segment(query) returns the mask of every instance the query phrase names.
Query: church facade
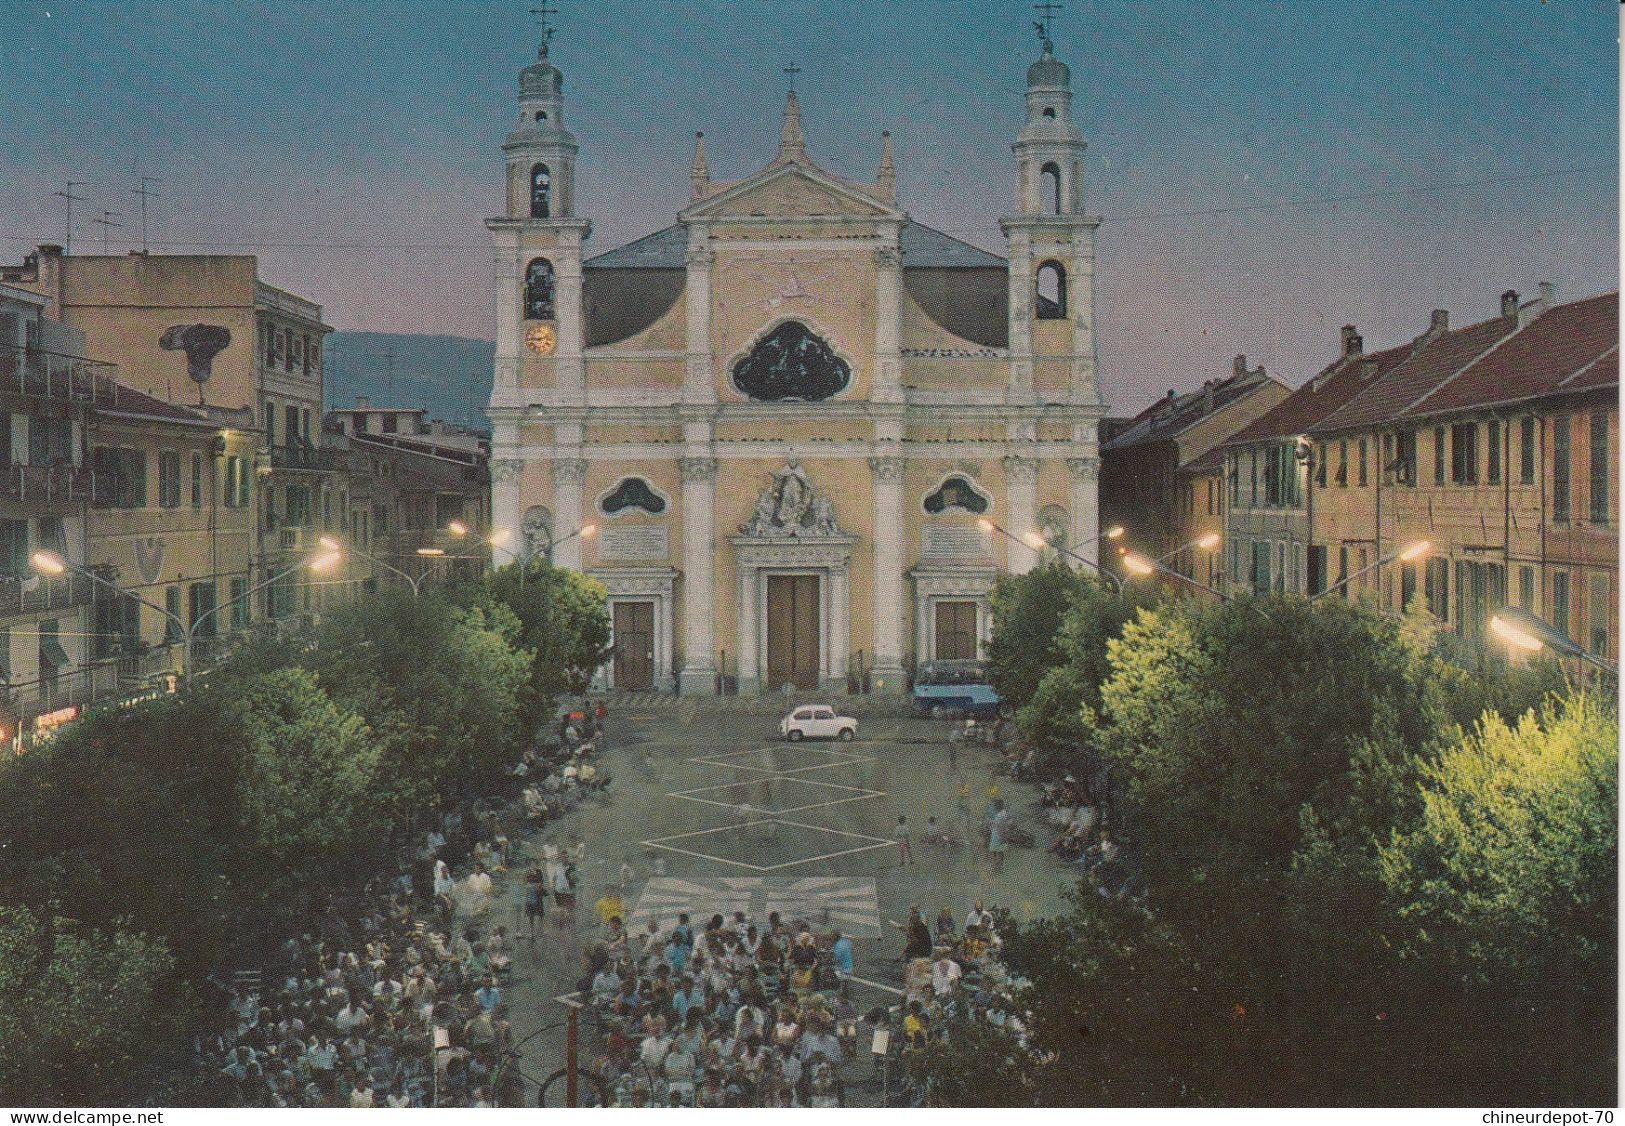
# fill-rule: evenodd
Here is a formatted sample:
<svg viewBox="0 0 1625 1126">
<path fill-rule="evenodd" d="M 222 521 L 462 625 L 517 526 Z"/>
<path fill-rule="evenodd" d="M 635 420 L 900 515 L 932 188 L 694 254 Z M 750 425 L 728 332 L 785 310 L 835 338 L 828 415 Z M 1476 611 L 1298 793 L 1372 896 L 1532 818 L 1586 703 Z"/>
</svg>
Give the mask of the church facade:
<svg viewBox="0 0 1625 1126">
<path fill-rule="evenodd" d="M 1026 121 L 1014 139 L 1015 212 L 1001 219 L 1009 255 L 993 255 L 912 220 L 899 203 L 889 134 L 872 179 L 855 180 L 822 168 L 808 153 L 795 92 L 789 94 L 779 149 L 760 171 L 735 181 L 712 180 L 700 135 L 691 172 L 691 202 L 671 227 L 589 258 L 590 205 L 575 194 L 576 141 L 565 126 L 563 78 L 543 45 L 538 61 L 520 72 L 519 125 L 506 142 L 507 214 L 486 221 L 495 242 L 498 306 L 492 418 L 492 524 L 514 530 L 518 549 L 591 574 L 610 592 L 615 656 L 602 673 L 605 687 L 696 694 L 795 690 L 902 692 L 918 663 L 980 656 L 990 629 L 988 597 L 1000 572 L 1024 573 L 1040 560 L 1035 532 L 1092 560 L 1096 534 L 1100 396 L 1096 374 L 1093 296 L 1096 219 L 1083 212 L 1083 137 L 1073 122 L 1069 71 L 1048 43 L 1027 74 Z"/>
</svg>

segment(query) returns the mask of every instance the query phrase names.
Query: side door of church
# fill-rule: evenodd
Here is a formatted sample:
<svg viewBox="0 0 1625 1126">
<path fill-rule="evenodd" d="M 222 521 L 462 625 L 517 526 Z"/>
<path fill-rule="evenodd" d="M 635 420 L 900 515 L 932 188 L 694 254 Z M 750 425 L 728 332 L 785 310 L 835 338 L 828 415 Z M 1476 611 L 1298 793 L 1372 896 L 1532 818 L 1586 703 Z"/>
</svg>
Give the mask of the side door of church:
<svg viewBox="0 0 1625 1126">
<path fill-rule="evenodd" d="M 653 687 L 654 605 L 650 601 L 614 602 L 613 617 L 613 674 L 615 688 L 624 690 L 647 691 Z"/>
<path fill-rule="evenodd" d="M 971 660 L 977 658 L 977 603 L 973 601 L 936 601 L 935 606 L 935 659 L 940 660 Z"/>
</svg>

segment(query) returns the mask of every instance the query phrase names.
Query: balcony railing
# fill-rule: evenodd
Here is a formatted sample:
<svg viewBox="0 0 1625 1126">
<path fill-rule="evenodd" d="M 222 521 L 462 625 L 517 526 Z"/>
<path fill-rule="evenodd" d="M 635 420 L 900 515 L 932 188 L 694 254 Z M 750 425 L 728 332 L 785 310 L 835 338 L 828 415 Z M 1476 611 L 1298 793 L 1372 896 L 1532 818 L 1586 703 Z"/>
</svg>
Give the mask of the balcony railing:
<svg viewBox="0 0 1625 1126">
<path fill-rule="evenodd" d="M 93 596 L 93 582 L 84 575 L 71 573 L 63 576 L 48 578 L 36 575 L 0 575 L 0 617 L 76 607 L 90 602 Z"/>
<path fill-rule="evenodd" d="M 331 471 L 336 468 L 335 450 L 306 443 L 296 443 L 271 447 L 271 465 L 273 470 L 281 469 Z"/>
<path fill-rule="evenodd" d="M 65 464 L 54 466 L 11 465 L 0 469 L 0 497 L 21 501 L 70 501 L 91 500 L 94 496 L 94 475 L 89 468 Z"/>
<path fill-rule="evenodd" d="M 14 344 L 0 344 L 0 390 L 18 394 L 111 407 L 117 405 L 116 365 L 34 348 L 20 347 Z"/>
</svg>

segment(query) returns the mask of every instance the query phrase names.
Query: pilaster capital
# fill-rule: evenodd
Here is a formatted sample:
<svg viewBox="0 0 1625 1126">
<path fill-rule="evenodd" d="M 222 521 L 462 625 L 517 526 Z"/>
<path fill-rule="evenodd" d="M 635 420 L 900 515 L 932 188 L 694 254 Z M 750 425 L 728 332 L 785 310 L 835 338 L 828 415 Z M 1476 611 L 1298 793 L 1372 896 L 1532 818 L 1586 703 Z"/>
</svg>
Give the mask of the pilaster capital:
<svg viewBox="0 0 1625 1126">
<path fill-rule="evenodd" d="M 901 480 L 904 466 L 904 459 L 897 456 L 873 456 L 867 460 L 872 473 L 877 480 L 892 482 Z"/>
<path fill-rule="evenodd" d="M 495 458 L 490 461 L 490 472 L 493 482 L 507 484 L 518 480 L 523 471 L 525 463 L 523 459 L 517 458 Z"/>
<path fill-rule="evenodd" d="M 895 269 L 899 267 L 901 262 L 901 252 L 899 247 L 890 245 L 881 245 L 874 250 L 874 261 L 877 268 L 882 269 Z"/>
<path fill-rule="evenodd" d="M 705 244 L 690 244 L 687 248 L 685 259 L 689 269 L 710 269 L 716 258 L 716 250 L 710 246 Z"/>
<path fill-rule="evenodd" d="M 1076 483 L 1093 483 L 1098 481 L 1100 466 L 1100 458 L 1093 456 L 1067 458 L 1066 463 L 1069 472 Z"/>
<path fill-rule="evenodd" d="M 1038 472 L 1038 464 L 1035 458 L 1021 455 L 1009 455 L 1002 460 L 1007 480 L 1014 484 L 1036 484 Z"/>
<path fill-rule="evenodd" d="M 717 459 L 707 456 L 685 456 L 680 459 L 680 468 L 682 479 L 686 481 L 707 482 L 713 480 L 717 469 Z"/>
<path fill-rule="evenodd" d="M 556 482 L 571 484 L 579 484 L 585 479 L 587 463 L 583 458 L 558 458 L 553 461 L 553 475 Z"/>
</svg>

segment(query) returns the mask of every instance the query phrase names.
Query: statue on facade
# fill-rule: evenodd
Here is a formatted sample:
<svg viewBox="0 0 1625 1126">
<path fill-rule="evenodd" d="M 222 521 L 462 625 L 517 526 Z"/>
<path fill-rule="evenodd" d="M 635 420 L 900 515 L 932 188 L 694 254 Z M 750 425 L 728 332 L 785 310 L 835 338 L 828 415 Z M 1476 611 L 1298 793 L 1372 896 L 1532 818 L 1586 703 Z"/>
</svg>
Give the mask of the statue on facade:
<svg viewBox="0 0 1625 1126">
<path fill-rule="evenodd" d="M 759 494 L 750 519 L 738 529 L 745 536 L 819 536 L 840 535 L 830 500 L 815 493 L 802 467 L 794 460 L 773 473 L 772 482 Z"/>
</svg>

